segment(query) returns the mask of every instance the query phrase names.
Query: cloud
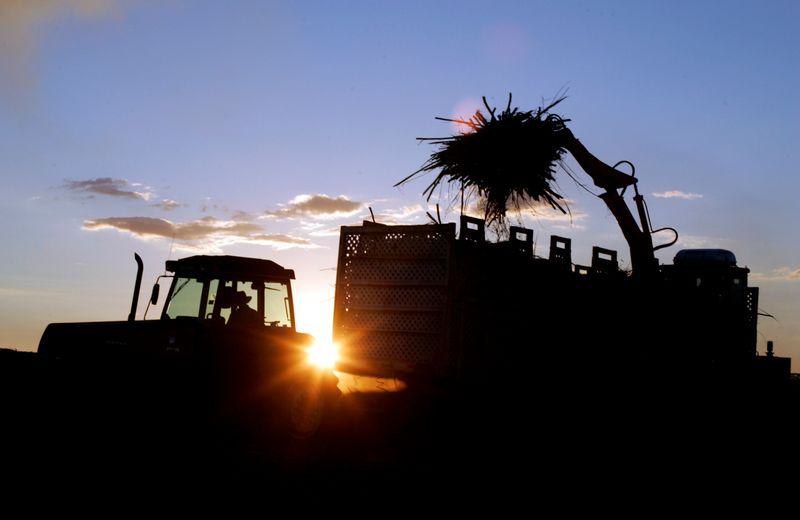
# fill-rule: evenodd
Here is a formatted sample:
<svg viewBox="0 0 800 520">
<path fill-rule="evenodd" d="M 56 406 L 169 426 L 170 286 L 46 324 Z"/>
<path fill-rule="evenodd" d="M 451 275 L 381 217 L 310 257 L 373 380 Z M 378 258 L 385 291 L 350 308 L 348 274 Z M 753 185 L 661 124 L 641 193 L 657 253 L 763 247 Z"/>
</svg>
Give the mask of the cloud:
<svg viewBox="0 0 800 520">
<path fill-rule="evenodd" d="M 261 234 L 257 235 L 253 235 L 246 238 L 247 242 L 271 246 L 277 249 L 285 249 L 293 247 L 308 248 L 316 248 L 320 247 L 307 239 L 290 235 L 282 234 Z"/>
<path fill-rule="evenodd" d="M 0 99 L 18 106 L 27 104 L 30 92 L 37 82 L 34 63 L 38 49 L 40 28 L 57 19 L 70 15 L 85 19 L 96 19 L 113 11 L 116 5 L 116 0 L 1 0 L 0 5 Z"/>
<path fill-rule="evenodd" d="M 340 234 L 340 227 L 336 226 L 337 227 L 332 227 L 324 228 L 313 231 L 309 233 L 311 236 L 318 237 L 338 237 Z M 357 225 L 356 223 L 351 225 Z"/>
<path fill-rule="evenodd" d="M 731 246 L 733 245 L 729 239 L 720 238 L 696 235 L 683 234 L 679 234 L 679 239 L 676 245 L 677 248 L 682 249 L 715 248 L 726 248 L 733 249 Z M 666 240 L 672 235 L 669 233 L 665 233 L 662 235 L 653 235 Z M 657 241 L 660 239 L 654 239 Z"/>
<path fill-rule="evenodd" d="M 114 229 L 124 231 L 143 238 L 168 238 L 183 241 L 191 241 L 204 239 L 216 235 L 245 236 L 261 230 L 260 226 L 246 222 L 222 221 L 209 217 L 185 223 L 174 223 L 165 219 L 146 217 L 111 217 L 84 221 L 83 229 L 89 230 Z"/>
<path fill-rule="evenodd" d="M 231 219 L 237 221 L 250 221 L 254 220 L 253 215 L 246 211 L 240 210 L 234 210 L 231 215 Z"/>
<path fill-rule="evenodd" d="M 413 205 L 409 206 L 405 206 L 395 209 L 390 209 L 374 213 L 375 221 L 380 224 L 393 225 L 402 225 L 427 223 L 429 219 L 424 215 L 425 209 L 422 205 Z M 316 237 L 338 237 L 340 234 L 340 226 L 330 226 L 317 222 L 304 222 L 301 228 L 311 236 Z M 342 223 L 342 225 L 349 226 L 360 226 L 363 221 L 372 221 L 372 216 L 367 212 L 359 215 L 360 220 L 356 220 Z M 431 209 L 431 214 L 435 214 L 435 209 Z"/>
<path fill-rule="evenodd" d="M 524 223 L 527 220 L 532 220 L 540 223 L 544 222 L 548 223 L 568 225 L 575 228 L 575 223 L 585 220 L 588 216 L 587 212 L 582 211 L 573 200 L 565 199 L 559 203 L 568 211 L 564 213 L 557 209 L 552 208 L 548 203 L 540 201 L 522 204 L 518 210 L 511 208 L 508 209 L 506 217 L 508 225 L 515 225 L 520 222 Z M 468 205 L 463 212 L 469 216 L 484 219 L 485 213 L 480 200 L 477 203 Z"/>
<path fill-rule="evenodd" d="M 265 212 L 263 217 L 270 218 L 292 218 L 305 217 L 315 219 L 332 219 L 352 216 L 365 208 L 365 203 L 354 201 L 343 195 L 334 198 L 324 194 L 313 195 L 303 194 L 297 196 L 278 210 Z"/>
<path fill-rule="evenodd" d="M 566 224 L 570 224 L 582 221 L 586 219 L 588 214 L 573 206 L 571 201 L 566 201 L 568 205 L 562 204 L 568 212 L 564 213 L 559 210 L 553 208 L 546 204 L 539 204 L 535 207 L 528 209 L 524 209 L 522 212 L 524 216 L 531 218 L 537 221 L 542 221 Z"/>
<path fill-rule="evenodd" d="M 754 281 L 800 281 L 800 267 L 793 269 L 784 265 L 783 267 L 776 268 L 767 273 L 752 272 L 750 275 L 750 279 Z"/>
<path fill-rule="evenodd" d="M 376 221 L 382 223 L 407 223 L 416 220 L 416 218 L 425 213 L 425 209 L 422 205 L 416 204 L 418 205 L 407 206 L 403 206 L 397 209 L 390 209 L 376 215 Z M 430 212 L 435 216 L 435 205 Z"/>
<path fill-rule="evenodd" d="M 184 206 L 184 205 L 172 199 L 163 199 L 162 201 L 154 203 L 149 206 L 154 207 L 161 209 L 165 211 L 171 211 L 180 207 Z"/>
<path fill-rule="evenodd" d="M 268 245 L 277 249 L 284 249 L 293 247 L 310 248 L 320 247 L 307 239 L 285 234 L 264 234 L 262 226 L 249 222 L 223 220 L 207 217 L 183 223 L 176 223 L 165 219 L 148 217 L 110 217 L 84 221 L 83 229 L 90 231 L 110 229 L 127 233 L 144 240 L 165 238 L 176 241 L 182 249 L 195 250 L 219 250 L 222 246 L 240 243 Z"/>
<path fill-rule="evenodd" d="M 301 222 L 300 228 L 302 231 L 310 236 L 317 237 L 339 236 L 339 226 L 330 226 L 325 223 L 317 222 Z"/>
<path fill-rule="evenodd" d="M 135 188 L 142 185 L 138 183 L 132 183 L 123 179 L 113 179 L 109 177 L 105 177 L 90 180 L 76 181 L 66 180 L 63 186 L 71 191 L 110 196 L 143 200 L 147 201 L 152 197 L 152 193 L 148 191 L 135 191 L 127 188 Z"/>
<path fill-rule="evenodd" d="M 670 190 L 672 191 L 657 192 L 653 192 L 653 196 L 660 198 L 675 198 L 687 200 L 694 200 L 698 199 L 703 198 L 702 194 L 688 192 L 684 192 L 677 190 Z"/>
</svg>

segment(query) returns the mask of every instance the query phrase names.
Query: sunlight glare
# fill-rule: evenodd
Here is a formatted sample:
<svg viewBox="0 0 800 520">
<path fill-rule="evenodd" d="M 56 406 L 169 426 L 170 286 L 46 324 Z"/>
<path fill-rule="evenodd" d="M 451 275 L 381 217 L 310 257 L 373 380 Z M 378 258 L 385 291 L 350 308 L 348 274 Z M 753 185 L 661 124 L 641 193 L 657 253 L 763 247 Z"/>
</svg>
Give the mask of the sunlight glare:
<svg viewBox="0 0 800 520">
<path fill-rule="evenodd" d="M 485 110 L 481 100 L 474 98 L 465 98 L 458 102 L 452 111 L 450 119 L 457 120 L 468 120 L 474 115 L 476 111 L 483 109 Z M 469 133 L 473 131 L 468 125 L 453 121 L 455 122 L 451 122 L 453 133 L 458 134 Z"/>
<path fill-rule="evenodd" d="M 333 342 L 317 339 L 309 349 L 308 360 L 313 364 L 321 368 L 332 369 L 336 364 L 338 352 L 338 348 Z"/>
</svg>

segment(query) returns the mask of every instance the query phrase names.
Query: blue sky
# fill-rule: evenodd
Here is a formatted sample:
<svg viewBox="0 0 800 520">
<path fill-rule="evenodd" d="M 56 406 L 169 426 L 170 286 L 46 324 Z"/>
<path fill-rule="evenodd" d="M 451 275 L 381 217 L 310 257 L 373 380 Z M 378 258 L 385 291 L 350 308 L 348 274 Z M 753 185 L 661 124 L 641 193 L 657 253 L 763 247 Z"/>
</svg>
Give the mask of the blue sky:
<svg viewBox="0 0 800 520">
<path fill-rule="evenodd" d="M 800 5 L 795 2 L 568 1 L 486 2 L 328 2 L 73 0 L 2 0 L 0 8 L 0 238 L 0 346 L 34 349 L 47 322 L 126 318 L 134 276 L 133 251 L 145 258 L 145 293 L 168 259 L 200 252 L 268 257 L 296 270 L 299 328 L 318 333 L 328 332 L 332 304 L 339 225 L 358 223 L 373 210 L 382 222 L 425 222 L 424 178 L 397 189 L 392 185 L 418 168 L 433 149 L 415 137 L 449 135 L 454 129 L 433 117 L 470 116 L 485 95 L 493 105 L 504 105 L 511 91 L 516 107 L 532 109 L 566 90 L 567 98 L 558 109 L 584 144 L 605 162 L 633 161 L 655 225 L 677 227 L 682 241 L 659 256 L 668 263 L 680 247 L 720 247 L 733 250 L 761 290 L 761 308 L 778 319 L 761 319 L 759 348 L 773 338 L 779 353 L 800 359 L 800 247 L 797 167 L 800 76 L 798 65 Z M 543 212 L 522 217 L 535 232 L 538 254 L 546 255 L 550 233 L 573 237 L 576 262 L 588 263 L 592 244 L 618 249 L 624 266 L 629 256 L 620 232 L 602 203 L 563 174 L 558 185 L 571 202 L 571 220 Z M 457 219 L 446 198 L 441 201 L 446 220 Z"/>
</svg>

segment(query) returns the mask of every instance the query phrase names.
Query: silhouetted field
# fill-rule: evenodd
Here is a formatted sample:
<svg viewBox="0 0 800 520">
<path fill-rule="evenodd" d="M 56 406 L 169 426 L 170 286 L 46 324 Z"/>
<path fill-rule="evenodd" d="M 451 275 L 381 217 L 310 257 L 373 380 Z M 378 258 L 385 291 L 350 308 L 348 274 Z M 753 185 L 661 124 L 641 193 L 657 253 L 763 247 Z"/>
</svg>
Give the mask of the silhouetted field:
<svg viewBox="0 0 800 520">
<path fill-rule="evenodd" d="M 338 410 L 318 436 L 306 440 L 213 428 L 159 411 L 156 417 L 138 409 L 131 416 L 94 410 L 71 415 L 64 411 L 26 408 L 34 402 L 20 395 L 14 410 L 7 409 L 3 443 L 3 474 L 7 491 L 21 489 L 80 507 L 99 494 L 120 504 L 155 504 L 165 501 L 174 507 L 193 509 L 229 501 L 269 509 L 272 504 L 289 503 L 304 510 L 337 506 L 357 508 L 379 503 L 390 511 L 413 504 L 430 503 L 468 509 L 472 503 L 507 507 L 564 500 L 601 500 L 608 504 L 627 504 L 631 494 L 646 500 L 673 500 L 722 482 L 753 485 L 792 465 L 797 434 L 798 385 L 794 384 L 781 395 L 764 400 L 755 396 L 732 402 L 729 396 L 663 396 L 611 401 L 606 393 L 576 386 L 574 394 L 506 393 L 497 390 L 430 393 L 413 388 L 401 393 L 344 394 Z"/>
</svg>

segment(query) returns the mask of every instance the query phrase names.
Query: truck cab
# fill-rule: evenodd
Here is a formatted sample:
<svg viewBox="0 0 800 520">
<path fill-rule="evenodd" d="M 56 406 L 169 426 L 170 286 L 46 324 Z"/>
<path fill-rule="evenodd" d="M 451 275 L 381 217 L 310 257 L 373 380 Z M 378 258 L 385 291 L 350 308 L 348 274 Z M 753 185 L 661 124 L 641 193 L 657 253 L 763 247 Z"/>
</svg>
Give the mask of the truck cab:
<svg viewBox="0 0 800 520">
<path fill-rule="evenodd" d="M 748 268 L 738 266 L 734 252 L 722 249 L 683 249 L 676 254 L 672 265 L 665 265 L 661 267 L 668 298 L 671 303 L 671 315 L 676 323 L 682 324 L 681 329 L 691 343 L 691 351 L 697 354 L 703 353 L 717 363 L 730 359 L 750 359 L 756 356 L 758 305 L 759 288 L 748 286 Z"/>
</svg>

